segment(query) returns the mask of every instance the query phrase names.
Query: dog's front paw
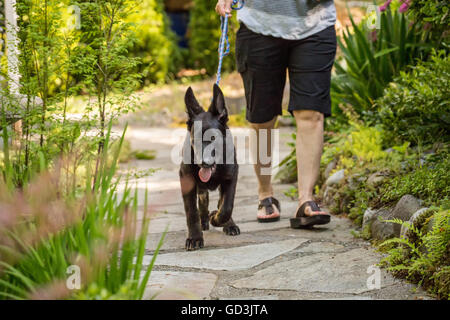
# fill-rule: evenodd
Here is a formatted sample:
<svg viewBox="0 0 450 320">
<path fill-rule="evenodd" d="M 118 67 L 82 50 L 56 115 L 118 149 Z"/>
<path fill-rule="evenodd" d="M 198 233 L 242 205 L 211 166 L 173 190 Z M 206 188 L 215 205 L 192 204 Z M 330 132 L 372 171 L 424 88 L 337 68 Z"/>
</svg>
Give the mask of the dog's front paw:
<svg viewBox="0 0 450 320">
<path fill-rule="evenodd" d="M 188 238 L 186 239 L 185 248 L 187 251 L 191 251 L 199 249 L 204 247 L 204 242 L 203 237 L 195 237 L 191 238 Z"/>
<path fill-rule="evenodd" d="M 209 221 L 212 226 L 216 227 L 220 227 L 222 225 L 220 224 L 216 221 L 216 217 L 218 212 L 218 210 L 213 210 L 215 211 L 210 212 L 209 217 Z"/>
<path fill-rule="evenodd" d="M 223 227 L 223 232 L 227 235 L 232 236 L 239 235 L 240 233 L 240 228 L 236 225 L 233 225 L 229 226 Z"/>
</svg>

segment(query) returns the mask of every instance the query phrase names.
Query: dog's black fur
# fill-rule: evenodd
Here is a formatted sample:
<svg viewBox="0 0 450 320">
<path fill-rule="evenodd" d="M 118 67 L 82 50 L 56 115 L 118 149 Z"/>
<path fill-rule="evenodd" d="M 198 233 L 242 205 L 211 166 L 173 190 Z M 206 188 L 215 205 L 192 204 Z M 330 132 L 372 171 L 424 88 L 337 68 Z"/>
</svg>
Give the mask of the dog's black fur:
<svg viewBox="0 0 450 320">
<path fill-rule="evenodd" d="M 217 227 L 223 227 L 223 231 L 228 235 L 240 235 L 239 227 L 232 220 L 232 214 L 238 174 L 238 166 L 236 159 L 235 150 L 232 139 L 225 139 L 226 135 L 228 116 L 223 94 L 218 86 L 214 84 L 213 93 L 213 100 L 207 112 L 198 103 L 191 88 L 188 88 L 185 97 L 186 108 L 188 116 L 187 127 L 190 134 L 185 143 L 189 144 L 191 155 L 191 163 L 181 163 L 179 174 L 185 210 L 187 219 L 188 233 L 185 246 L 187 250 L 195 250 L 204 246 L 203 234 L 202 230 L 209 230 L 209 223 Z M 227 150 L 233 152 L 233 163 L 226 163 L 224 158 L 221 163 L 215 163 L 217 158 L 205 160 L 203 151 L 210 142 L 206 141 L 202 142 L 201 164 L 194 164 L 194 158 L 197 152 L 192 144 L 194 136 L 194 121 L 201 121 L 202 127 L 202 133 L 211 128 L 219 130 L 222 134 L 223 139 L 222 143 L 225 157 Z M 215 190 L 219 187 L 220 197 L 218 204 L 218 209 L 210 213 L 208 209 L 209 199 L 208 190 Z M 206 183 L 199 178 L 200 167 L 211 168 L 212 175 Z M 197 206 L 197 196 L 198 198 L 198 209 Z"/>
</svg>

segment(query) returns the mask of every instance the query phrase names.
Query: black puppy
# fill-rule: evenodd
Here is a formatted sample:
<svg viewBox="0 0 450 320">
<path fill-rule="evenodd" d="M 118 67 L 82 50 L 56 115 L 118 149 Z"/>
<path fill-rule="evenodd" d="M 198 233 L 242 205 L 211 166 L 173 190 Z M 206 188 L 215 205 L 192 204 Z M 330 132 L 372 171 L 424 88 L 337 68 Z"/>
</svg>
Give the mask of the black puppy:
<svg viewBox="0 0 450 320">
<path fill-rule="evenodd" d="M 188 233 L 185 246 L 187 250 L 194 250 L 203 247 L 204 243 L 202 230 L 209 230 L 209 223 L 217 227 L 223 227 L 223 231 L 228 235 L 240 235 L 239 227 L 231 219 L 233 209 L 238 173 L 238 167 L 233 140 L 226 124 L 228 120 L 228 115 L 223 94 L 218 86 L 214 84 L 213 93 L 213 100 L 207 112 L 198 103 L 191 88 L 188 88 L 185 97 L 186 108 L 188 116 L 187 127 L 189 134 L 186 139 L 180 171 L 180 181 L 187 221 Z M 220 197 L 218 204 L 218 209 L 210 213 L 208 209 L 209 199 L 208 190 L 215 190 L 219 187 Z M 198 209 L 197 206 L 197 195 L 198 197 Z"/>
</svg>

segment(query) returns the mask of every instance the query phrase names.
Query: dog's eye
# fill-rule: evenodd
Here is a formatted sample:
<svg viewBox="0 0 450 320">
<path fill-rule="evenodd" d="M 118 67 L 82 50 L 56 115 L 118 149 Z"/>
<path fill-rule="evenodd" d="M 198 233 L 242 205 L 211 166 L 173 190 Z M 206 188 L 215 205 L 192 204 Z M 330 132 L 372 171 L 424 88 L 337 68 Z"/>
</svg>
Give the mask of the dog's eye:
<svg viewBox="0 0 450 320">
<path fill-rule="evenodd" d="M 211 139 L 211 141 L 215 141 L 215 136 L 212 136 Z"/>
</svg>

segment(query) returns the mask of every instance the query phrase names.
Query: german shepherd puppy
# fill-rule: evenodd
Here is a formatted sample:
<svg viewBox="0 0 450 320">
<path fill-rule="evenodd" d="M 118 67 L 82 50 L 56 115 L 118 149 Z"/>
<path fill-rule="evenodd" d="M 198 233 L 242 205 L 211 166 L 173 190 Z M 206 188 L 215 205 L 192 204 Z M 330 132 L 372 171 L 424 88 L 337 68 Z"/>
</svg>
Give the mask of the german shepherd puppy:
<svg viewBox="0 0 450 320">
<path fill-rule="evenodd" d="M 204 247 L 203 230 L 209 230 L 209 223 L 216 227 L 222 227 L 225 233 L 232 236 L 240 234 L 240 229 L 232 220 L 232 214 L 238 174 L 238 165 L 236 161 L 235 149 L 232 138 L 227 126 L 228 115 L 223 94 L 218 86 L 214 85 L 212 102 L 207 112 L 199 105 L 190 86 L 187 90 L 185 96 L 186 111 L 188 116 L 187 125 L 188 132 L 183 151 L 183 159 L 179 170 L 181 188 L 187 220 L 188 234 L 185 245 L 186 250 L 194 250 Z M 220 197 L 217 209 L 210 213 L 208 209 L 209 199 L 208 190 L 215 190 L 219 187 Z"/>
</svg>

